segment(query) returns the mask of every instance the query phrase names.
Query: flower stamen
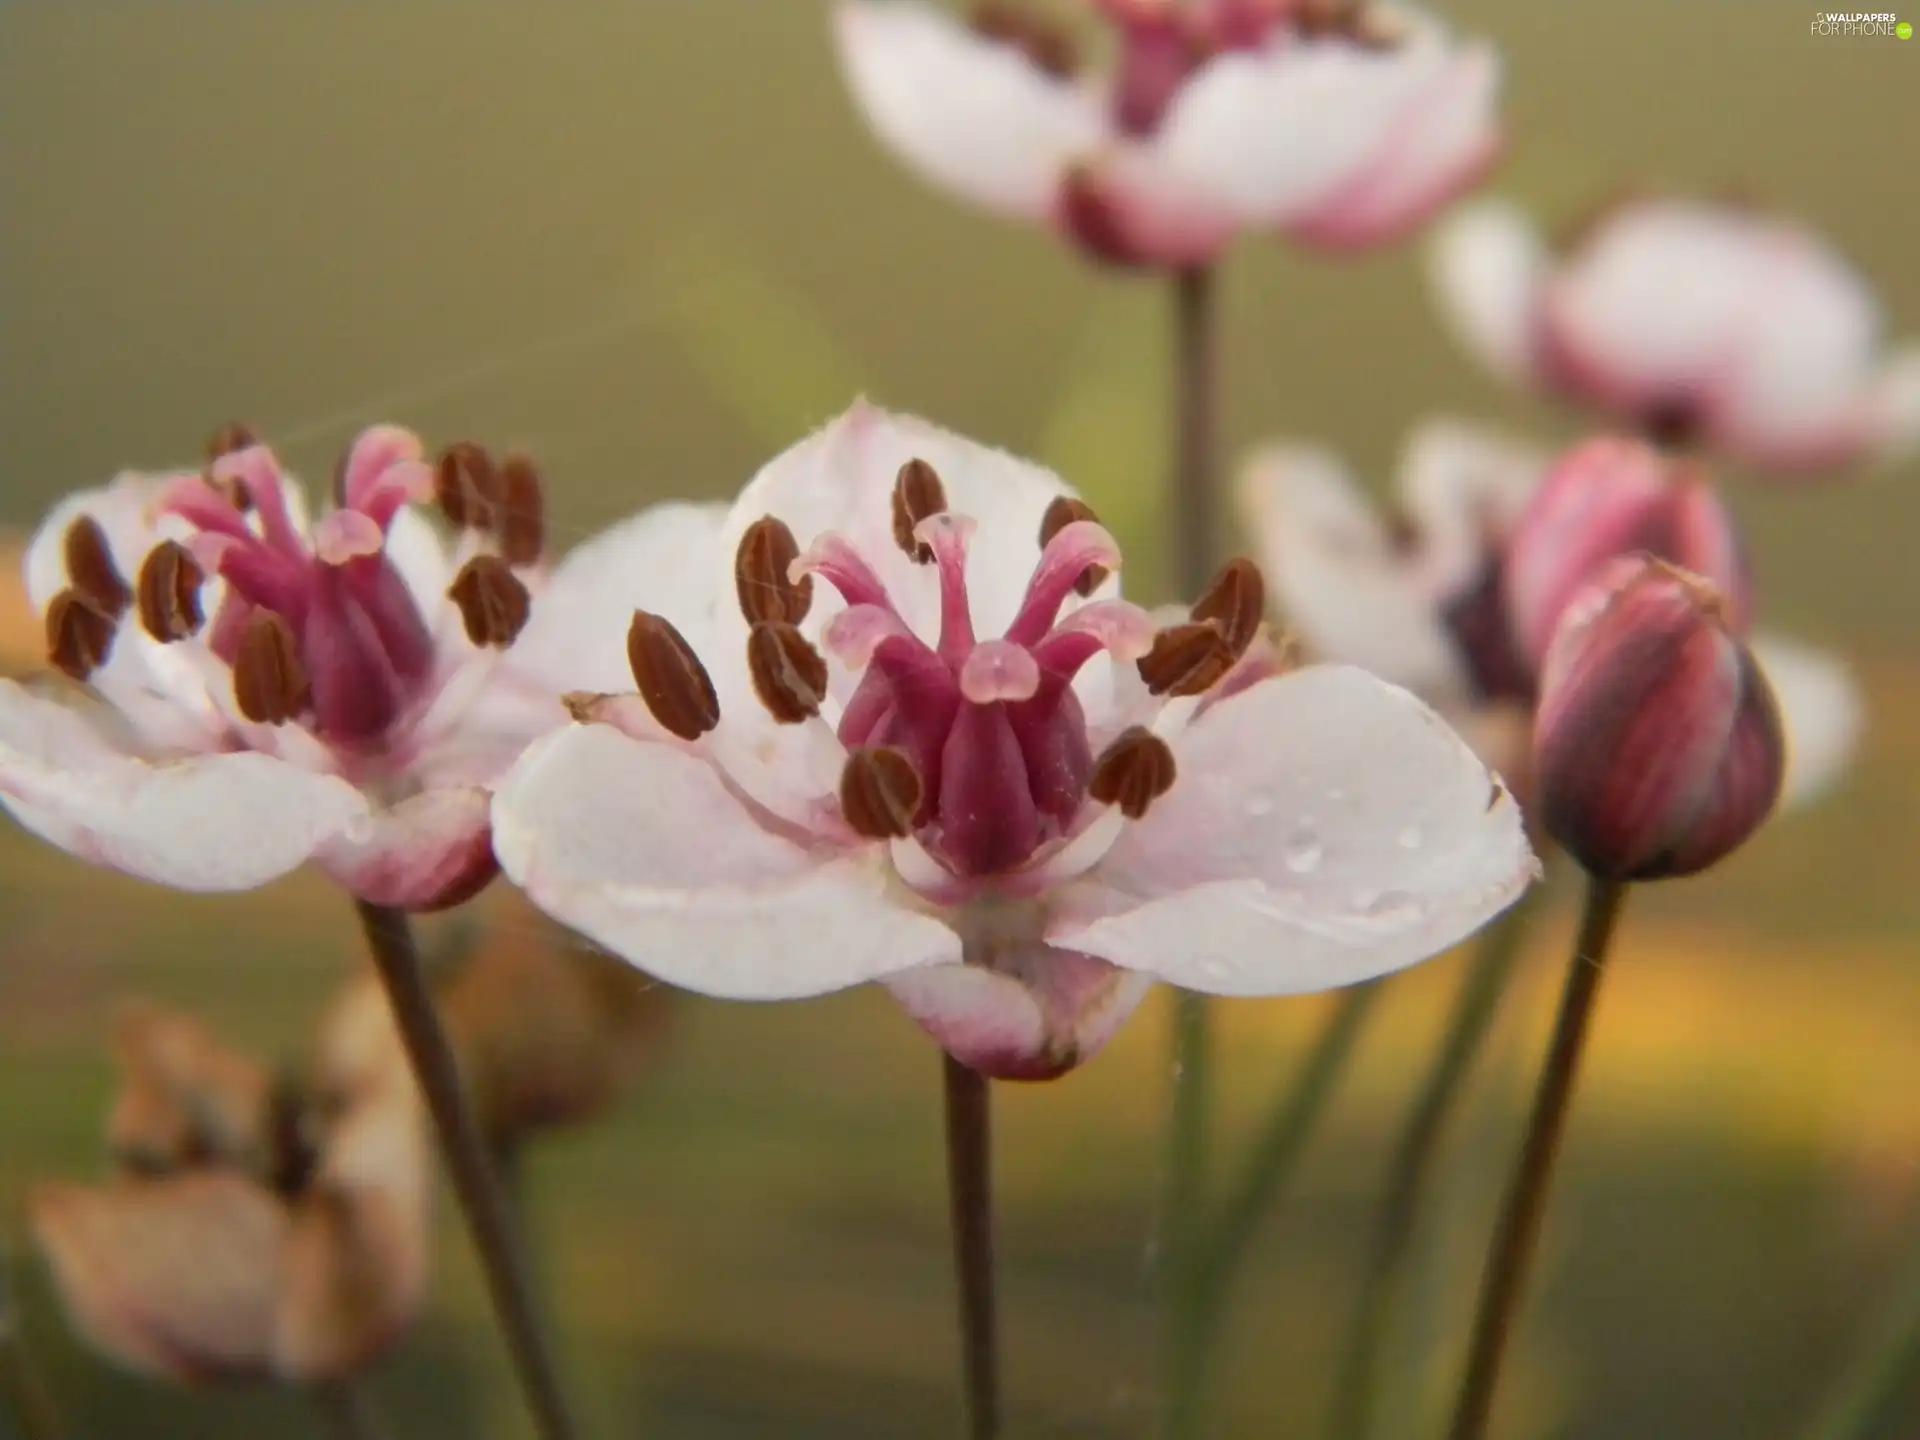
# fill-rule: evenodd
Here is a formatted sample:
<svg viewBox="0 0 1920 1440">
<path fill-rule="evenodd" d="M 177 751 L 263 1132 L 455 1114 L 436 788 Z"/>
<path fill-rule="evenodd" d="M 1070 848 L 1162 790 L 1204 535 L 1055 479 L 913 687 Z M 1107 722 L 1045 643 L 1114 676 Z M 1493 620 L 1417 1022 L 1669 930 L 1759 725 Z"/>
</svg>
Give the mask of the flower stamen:
<svg viewBox="0 0 1920 1440">
<path fill-rule="evenodd" d="M 490 530 L 494 528 L 494 516 L 504 497 L 500 473 L 486 449 L 474 442 L 458 441 L 445 447 L 436 461 L 434 491 L 436 501 L 449 522 L 459 529 Z"/>
<path fill-rule="evenodd" d="M 1097 759 L 1088 783 L 1088 795 L 1099 803 L 1117 806 L 1128 820 L 1142 819 L 1153 801 L 1168 792 L 1176 778 L 1175 759 L 1167 742 L 1138 724 L 1122 732 Z"/>
<path fill-rule="evenodd" d="M 811 609 L 813 590 L 812 575 L 804 572 L 795 580 L 791 574 L 801 552 L 790 528 L 775 516 L 764 516 L 748 527 L 736 551 L 735 576 L 736 595 L 742 615 L 752 624 L 775 623 L 798 625 Z"/>
<path fill-rule="evenodd" d="M 83 683 L 109 658 L 116 631 L 116 619 L 101 610 L 93 598 L 69 587 L 55 595 L 48 608 L 45 619 L 45 633 L 49 663 L 74 680 Z"/>
<path fill-rule="evenodd" d="M 934 468 L 923 459 L 915 458 L 904 463 L 898 472 L 891 502 L 892 532 L 897 546 L 918 564 L 932 563 L 934 557 L 934 548 L 915 534 L 922 521 L 947 511 L 949 507 L 943 484 Z"/>
<path fill-rule="evenodd" d="M 528 622 L 531 611 L 531 597 L 524 583 L 513 573 L 507 559 L 482 553 L 467 560 L 446 593 L 460 611 L 468 639 L 477 646 L 499 648 L 510 646 Z"/>
<path fill-rule="evenodd" d="M 544 549 L 544 500 L 542 479 L 533 461 L 524 455 L 512 454 L 507 457 L 499 471 L 500 503 L 493 528 L 503 557 L 510 566 L 529 566 L 539 561 Z"/>
<path fill-rule="evenodd" d="M 232 669 L 236 707 L 245 718 L 259 724 L 280 725 L 292 719 L 305 709 L 311 694 L 309 678 L 300 657 L 298 642 L 288 622 L 271 610 L 256 610 L 249 616 L 242 631 Z"/>
<path fill-rule="evenodd" d="M 628 658 L 639 694 L 662 727 L 683 740 L 692 741 L 713 730 L 721 720 L 717 693 L 706 669 L 682 634 L 664 617 L 636 609 L 628 637 Z"/>
<path fill-rule="evenodd" d="M 109 618 L 118 621 L 133 597 L 112 556 L 104 532 L 92 516 L 81 516 L 68 527 L 63 538 L 64 561 L 71 587 Z"/>
<path fill-rule="evenodd" d="M 754 689 L 763 706 L 780 724 L 797 724 L 816 716 L 826 695 L 828 674 L 825 660 L 795 626 L 782 622 L 763 622 L 753 625 L 747 641 L 748 665 Z"/>
<path fill-rule="evenodd" d="M 176 540 L 166 540 L 152 550 L 143 562 L 136 583 L 137 612 L 143 629 L 160 643 L 172 643 L 197 634 L 204 622 L 199 592 L 206 574 L 187 548 Z"/>
<path fill-rule="evenodd" d="M 849 755 L 841 775 L 839 798 L 843 817 L 852 831 L 868 839 L 889 840 L 909 836 L 925 795 L 924 783 L 914 763 L 904 751 L 891 747 L 856 748 Z"/>
<path fill-rule="evenodd" d="M 1097 513 L 1084 502 L 1068 496 L 1059 496 L 1052 501 L 1043 516 L 1038 543 L 1044 552 L 1058 534 L 1072 524 L 1083 521 L 1099 524 Z M 1102 566 L 1089 565 L 1074 582 L 1073 590 L 1082 597 L 1089 597 L 1105 581 L 1110 572 Z"/>
</svg>

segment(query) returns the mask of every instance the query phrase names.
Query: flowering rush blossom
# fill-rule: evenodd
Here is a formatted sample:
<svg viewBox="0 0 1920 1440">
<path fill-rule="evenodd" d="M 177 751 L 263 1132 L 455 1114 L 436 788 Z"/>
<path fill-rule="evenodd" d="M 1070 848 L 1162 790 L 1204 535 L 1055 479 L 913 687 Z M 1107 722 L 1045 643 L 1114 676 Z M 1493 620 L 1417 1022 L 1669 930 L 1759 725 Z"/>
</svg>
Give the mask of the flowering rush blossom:
<svg viewBox="0 0 1920 1440">
<path fill-rule="evenodd" d="M 1464 744 L 1418 699 L 1347 666 L 1287 671 L 1263 632 L 1259 571 L 1235 561 L 1189 611 L 1164 624 L 1117 596 L 1121 556 L 1111 536 L 1053 473 L 926 424 L 861 405 L 763 467 L 712 533 L 706 582 L 631 620 L 628 660 L 638 692 L 570 695 L 577 724 L 536 741 L 495 792 L 495 844 L 503 870 L 549 913 L 670 983 L 721 997 L 766 1000 L 810 996 L 880 979 L 957 1059 L 991 1076 L 1044 1079 L 1095 1054 L 1156 978 L 1211 994 L 1272 995 L 1342 986 L 1397 969 L 1448 948 L 1510 903 L 1537 872 L 1514 806 Z"/>
<path fill-rule="evenodd" d="M 29 1204 L 34 1234 L 50 1266 L 57 1292 L 74 1324 L 102 1352 L 131 1369 L 186 1383 L 273 1381 L 290 1384 L 324 1383 L 354 1374 L 389 1349 L 423 1308 L 430 1260 L 433 1159 L 425 1115 L 380 989 L 369 976 L 355 981 L 326 1012 L 302 1082 L 276 1081 L 266 1065 L 224 1046 L 188 1016 L 144 1006 L 124 1016 L 117 1045 L 125 1076 L 107 1127 L 118 1173 L 99 1185 L 47 1184 L 35 1188 Z"/>
<path fill-rule="evenodd" d="M 933 183 L 993 212 L 1050 226 L 1101 260 L 1132 265 L 1195 266 L 1215 259 L 1241 230 L 1274 231 L 1317 249 L 1346 252 L 1401 237 L 1419 226 L 1488 169 L 1500 149 L 1495 108 L 1499 64 L 1490 46 L 1455 44 L 1434 21 L 1412 11 L 1338 0 L 1096 0 L 1117 54 L 1110 73 L 1089 76 L 1076 63 L 1074 43 L 1013 2 L 978 7 L 972 24 L 919 0 L 840 0 L 834 22 L 843 65 L 859 108 L 884 144 Z"/>
<path fill-rule="evenodd" d="M 1439 298 L 1465 345 L 1500 378 L 1574 401 L 1666 443 L 1696 444 L 1777 473 L 1816 471 L 1903 452 L 1920 442 L 1920 344 L 1883 352 L 1881 309 L 1864 280 L 1816 234 L 1788 219 L 1745 208 L 1696 200 L 1666 199 L 1625 203 L 1604 214 L 1560 255 L 1553 255 L 1524 213 L 1504 202 L 1481 202 L 1452 216 L 1436 237 L 1433 270 Z"/>
<path fill-rule="evenodd" d="M 1452 422 L 1432 422 L 1415 432 L 1404 451 L 1392 512 L 1378 513 L 1333 455 L 1306 445 L 1271 445 L 1252 455 L 1239 480 L 1242 508 L 1284 614 L 1312 652 L 1363 666 L 1430 699 L 1525 793 L 1530 724 L 1542 660 L 1571 598 L 1617 557 L 1644 550 L 1702 576 L 1719 589 L 1733 633 L 1745 638 L 1753 611 L 1752 583 L 1732 519 L 1696 468 L 1669 459 L 1643 442 L 1603 436 L 1557 458 L 1497 433 Z M 1796 642 L 1763 635 L 1751 647 L 1779 702 L 1788 739 L 1787 803 L 1811 800 L 1843 774 L 1862 723 L 1860 694 L 1842 661 Z"/>
<path fill-rule="evenodd" d="M 539 476 L 524 459 L 497 463 L 475 445 L 455 445 L 430 464 L 414 434 L 386 425 L 361 433 L 339 465 L 335 508 L 313 521 L 300 487 L 250 435 L 223 432 L 205 472 L 129 473 L 58 503 L 35 535 L 24 561 L 27 592 L 44 619 L 50 665 L 89 688 L 0 681 L 0 801 L 25 827 L 82 858 L 181 889 L 215 892 L 255 887 L 313 859 L 361 899 L 418 910 L 457 903 L 493 876 L 487 786 L 540 730 L 562 720 L 545 677 L 571 656 L 570 615 L 580 589 L 611 588 L 604 554 L 546 573 Z M 450 547 L 416 509 L 434 501 L 461 532 Z"/>
</svg>

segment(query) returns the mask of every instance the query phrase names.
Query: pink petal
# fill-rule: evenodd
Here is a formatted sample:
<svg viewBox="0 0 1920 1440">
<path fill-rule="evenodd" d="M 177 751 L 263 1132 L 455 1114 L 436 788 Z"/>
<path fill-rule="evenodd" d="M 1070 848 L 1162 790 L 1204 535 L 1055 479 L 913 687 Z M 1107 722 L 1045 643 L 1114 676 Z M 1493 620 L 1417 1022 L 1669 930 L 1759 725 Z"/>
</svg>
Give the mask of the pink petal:
<svg viewBox="0 0 1920 1440">
<path fill-rule="evenodd" d="M 258 753 L 221 753 L 151 763 L 117 749 L 70 708 L 33 695 L 13 681 L 0 681 L 0 801 L 26 828 L 81 858 L 189 892 L 255 888 L 297 867 L 327 842 L 365 821 L 369 808 L 360 792 L 338 777 L 316 774 Z"/>
<path fill-rule="evenodd" d="M 1046 938 L 1189 988 L 1218 994 L 1273 995 L 1346 986 L 1418 962 L 1460 941 L 1513 902 L 1538 873 L 1516 806 L 1456 734 L 1414 696 L 1346 666 L 1318 666 L 1275 679 L 1205 711 L 1174 743 L 1178 776 L 1172 789 L 1123 835 L 1082 887 L 1070 894 Z"/>
<path fill-rule="evenodd" d="M 1511 384 L 1538 383 L 1535 330 L 1550 259 L 1539 235 L 1522 211 L 1506 202 L 1486 201 L 1463 207 L 1441 223 L 1431 253 L 1431 275 L 1440 308 L 1466 349 L 1495 375 Z"/>
<path fill-rule="evenodd" d="M 1270 445 L 1255 453 L 1242 471 L 1238 491 L 1256 554 L 1274 591 L 1284 624 L 1294 628 L 1317 657 L 1358 665 L 1425 694 L 1462 690 L 1467 680 L 1417 561 L 1394 549 L 1375 511 L 1331 453 L 1309 447 Z"/>
<path fill-rule="evenodd" d="M 354 895 L 368 902 L 412 911 L 431 911 L 462 902 L 480 891 L 497 871 L 491 847 L 489 794 L 482 787 L 470 786 L 427 790 L 387 808 L 371 811 L 368 823 L 324 846 L 316 857 L 329 874 Z"/>
<path fill-rule="evenodd" d="M 844 851 L 771 831 L 732 794 L 706 760 L 677 748 L 635 741 L 607 726 L 571 726 L 536 742 L 502 782 L 494 800 L 495 849 L 503 869 L 540 908 L 653 975 L 684 988 L 726 998 L 773 1000 L 821 994 L 913 968 L 960 959 L 960 937 L 895 890 L 878 846 Z"/>
<path fill-rule="evenodd" d="M 931 182 L 981 206 L 1013 217 L 1039 219 L 1047 212 L 1069 163 L 1093 150 L 1107 130 L 1100 99 L 1091 89 L 1047 75 L 1013 48 L 981 37 L 935 6 L 904 0 L 843 0 L 834 11 L 835 36 L 847 81 L 866 121 L 887 147 Z"/>
<path fill-rule="evenodd" d="M 992 1079 L 1049 1080 L 1092 1059 L 1140 1004 L 1153 983 L 1150 976 L 1121 970 L 1091 956 L 1047 946 L 1036 946 L 1016 957 L 1004 958 L 991 969 L 977 964 L 932 966 L 889 978 L 885 983 L 913 1018 L 954 1058 Z"/>
<path fill-rule="evenodd" d="M 1243 224 L 1233 207 L 1203 181 L 1198 179 L 1156 139 L 1143 142 L 1122 139 L 1076 165 L 1055 197 L 1051 218 L 1056 228 L 1097 258 L 1123 266 L 1190 266 L 1211 263 L 1227 248 Z"/>
</svg>

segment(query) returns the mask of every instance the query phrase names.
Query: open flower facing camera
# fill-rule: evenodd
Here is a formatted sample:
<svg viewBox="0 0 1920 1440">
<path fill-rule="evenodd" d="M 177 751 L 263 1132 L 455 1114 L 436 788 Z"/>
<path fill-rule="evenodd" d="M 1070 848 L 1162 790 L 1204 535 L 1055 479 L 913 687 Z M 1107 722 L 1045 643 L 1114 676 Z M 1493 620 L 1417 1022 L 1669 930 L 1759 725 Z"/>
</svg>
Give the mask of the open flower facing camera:
<svg viewBox="0 0 1920 1440">
<path fill-rule="evenodd" d="M 1192 266 L 1212 261 L 1242 232 L 1276 233 L 1330 252 L 1363 248 L 1410 233 L 1483 173 L 1501 148 L 1495 110 L 1499 64 L 1490 46 L 1453 42 L 1435 21 L 1410 9 L 1346 0 L 1098 0 L 1112 65 L 1103 75 L 1079 64 L 1082 38 L 1052 26 L 1030 5 L 1000 0 L 976 8 L 973 25 L 919 0 L 842 0 L 835 16 L 841 58 L 856 100 L 881 141 L 931 181 L 986 209 L 1051 226 L 1098 259 L 1122 264 Z"/>
<path fill-rule="evenodd" d="M 1285 669 L 1262 631 L 1259 572 L 1237 561 L 1178 623 L 1161 625 L 1119 596 L 1114 540 L 1052 473 L 922 423 L 861 406 L 763 468 L 712 535 L 710 574 L 664 612 L 635 615 L 629 649 L 638 693 L 570 696 L 579 724 L 538 742 L 502 784 L 495 801 L 495 840 L 504 869 L 542 908 L 666 980 L 714 995 L 760 999 L 798 998 L 881 978 L 957 1059 L 994 1076 L 1055 1075 L 1094 1054 L 1155 978 L 1213 994 L 1270 995 L 1343 986 L 1411 964 L 1449 946 L 1510 903 L 1535 873 L 1515 808 L 1466 747 L 1417 699 L 1351 668 Z"/>
</svg>

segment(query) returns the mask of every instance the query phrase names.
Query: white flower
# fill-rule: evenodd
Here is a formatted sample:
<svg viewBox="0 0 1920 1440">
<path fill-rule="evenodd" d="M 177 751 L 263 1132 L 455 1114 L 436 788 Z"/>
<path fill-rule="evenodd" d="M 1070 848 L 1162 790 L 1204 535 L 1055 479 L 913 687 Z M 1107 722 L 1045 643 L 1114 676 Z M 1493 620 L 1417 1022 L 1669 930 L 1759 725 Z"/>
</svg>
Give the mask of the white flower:
<svg viewBox="0 0 1920 1440">
<path fill-rule="evenodd" d="M 1608 213 L 1564 255 L 1552 257 L 1526 215 L 1504 202 L 1482 202 L 1453 215 L 1435 241 L 1434 272 L 1439 298 L 1465 344 L 1500 378 L 1563 396 L 1662 439 L 1699 443 L 1772 471 L 1816 471 L 1904 452 L 1920 441 L 1920 345 L 1883 353 L 1881 311 L 1868 285 L 1818 235 L 1784 218 L 1690 199 L 1628 203 Z"/>
<path fill-rule="evenodd" d="M 1496 56 L 1486 44 L 1456 45 L 1428 18 L 1368 5 L 1269 4 L 1256 0 L 1209 0 L 1181 6 L 1153 0 L 1102 0 L 1119 55 L 1106 78 L 1076 74 L 1071 45 L 1005 5 L 983 5 L 972 28 L 932 5 L 891 0 L 840 0 L 835 31 L 850 86 L 867 121 L 886 145 L 935 184 L 997 213 L 1051 225 L 1101 259 L 1130 264 L 1193 265 L 1212 259 L 1242 230 L 1271 230 L 1328 250 L 1354 250 L 1412 231 L 1485 171 L 1498 153 Z"/>
<path fill-rule="evenodd" d="M 672 984 L 733 999 L 791 999 L 881 979 L 956 1057 L 990 1074 L 1029 1078 L 1058 1074 L 1097 1051 L 1155 978 L 1216 994 L 1269 995 L 1346 985 L 1411 964 L 1453 944 L 1514 900 L 1536 869 L 1512 804 L 1460 741 L 1414 697 L 1348 667 L 1282 672 L 1262 632 L 1259 572 L 1236 561 L 1190 611 L 1164 627 L 1117 596 L 1115 542 L 1052 473 L 915 420 L 860 406 L 765 466 L 732 507 L 705 587 L 633 622 L 629 649 L 639 693 L 572 696 L 579 725 L 537 741 L 497 790 L 494 843 L 506 873 L 552 915 Z"/>
</svg>

